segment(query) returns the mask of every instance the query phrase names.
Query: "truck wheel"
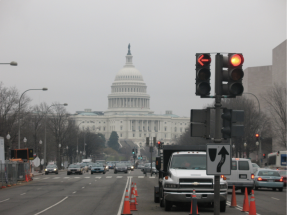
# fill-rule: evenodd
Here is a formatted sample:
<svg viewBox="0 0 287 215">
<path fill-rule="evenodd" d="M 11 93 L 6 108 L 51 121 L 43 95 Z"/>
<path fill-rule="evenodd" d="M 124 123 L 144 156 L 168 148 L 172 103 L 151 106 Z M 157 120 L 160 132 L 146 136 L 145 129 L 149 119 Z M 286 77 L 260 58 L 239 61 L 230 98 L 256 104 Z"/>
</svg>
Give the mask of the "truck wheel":
<svg viewBox="0 0 287 215">
<path fill-rule="evenodd" d="M 172 202 L 165 200 L 164 204 L 165 210 L 166 211 L 170 211 L 172 206 L 171 202 L 172 204 Z"/>
<path fill-rule="evenodd" d="M 226 201 L 220 201 L 220 212 L 225 212 L 226 210 Z"/>
<path fill-rule="evenodd" d="M 164 207 L 164 200 L 162 200 L 164 199 L 160 200 L 160 207 Z"/>
<path fill-rule="evenodd" d="M 278 189 L 281 193 L 283 190 L 283 188 L 278 188 Z"/>
</svg>

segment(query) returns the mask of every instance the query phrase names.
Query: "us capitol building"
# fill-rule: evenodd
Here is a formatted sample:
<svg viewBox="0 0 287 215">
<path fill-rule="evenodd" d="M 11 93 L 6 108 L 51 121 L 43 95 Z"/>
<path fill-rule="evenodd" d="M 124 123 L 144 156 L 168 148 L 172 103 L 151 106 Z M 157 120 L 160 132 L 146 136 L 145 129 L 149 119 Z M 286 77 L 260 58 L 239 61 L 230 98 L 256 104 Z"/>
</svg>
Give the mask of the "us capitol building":
<svg viewBox="0 0 287 215">
<path fill-rule="evenodd" d="M 111 87 L 111 94 L 108 95 L 108 110 L 104 112 L 97 111 L 93 111 L 90 109 L 85 109 L 85 111 L 77 111 L 73 117 L 80 129 L 88 129 L 93 132 L 102 133 L 105 137 L 108 140 L 112 131 L 116 131 L 121 142 L 127 140 L 132 142 L 140 147 L 145 145 L 146 137 L 155 137 L 167 144 L 174 144 L 176 141 L 189 125 L 189 118 L 185 117 L 180 117 L 171 113 L 173 111 L 168 110 L 163 114 L 154 114 L 154 112 L 150 110 L 150 97 L 147 93 L 147 87 L 139 70 L 137 70 L 133 64 L 132 59 L 133 57 L 130 51 L 130 46 L 129 44 L 126 59 L 126 63 L 122 69 L 117 73 L 114 81 Z"/>
</svg>

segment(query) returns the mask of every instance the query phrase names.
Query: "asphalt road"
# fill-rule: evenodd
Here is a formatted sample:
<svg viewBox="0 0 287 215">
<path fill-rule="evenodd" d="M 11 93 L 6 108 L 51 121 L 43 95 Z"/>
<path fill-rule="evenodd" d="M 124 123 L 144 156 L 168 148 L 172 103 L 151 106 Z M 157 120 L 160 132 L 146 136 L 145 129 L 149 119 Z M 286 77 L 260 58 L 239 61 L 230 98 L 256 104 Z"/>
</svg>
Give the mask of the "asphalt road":
<svg viewBox="0 0 287 215">
<path fill-rule="evenodd" d="M 157 177 L 144 176 L 140 170 L 131 171 L 127 174 L 123 173 L 114 174 L 111 169 L 107 174 L 94 174 L 86 173 L 82 175 L 67 175 L 66 172 L 61 172 L 57 175 L 52 174 L 48 175 L 36 176 L 32 182 L 30 182 L 0 190 L 0 215 L 30 214 L 57 215 L 83 214 L 88 215 L 93 214 L 116 215 L 121 214 L 120 210 L 123 202 L 123 197 L 128 180 L 137 184 L 138 194 L 137 203 L 137 211 L 132 211 L 132 214 L 154 215 L 169 214 L 189 214 L 190 208 L 181 208 L 173 207 L 171 212 L 166 212 L 158 204 L 153 202 L 153 186 L 157 184 Z M 255 191 L 255 198 L 257 213 L 261 215 L 278 214 L 282 215 L 286 214 L 286 189 L 282 192 L 267 190 L 263 190 Z M 243 195 L 238 191 L 236 195 L 238 207 L 233 209 L 228 206 L 225 215 L 234 214 L 242 214 L 241 209 L 243 205 Z M 199 207 L 199 214 L 213 214 L 213 209 Z M 231 191 L 228 197 L 229 205 L 231 198 Z"/>
</svg>

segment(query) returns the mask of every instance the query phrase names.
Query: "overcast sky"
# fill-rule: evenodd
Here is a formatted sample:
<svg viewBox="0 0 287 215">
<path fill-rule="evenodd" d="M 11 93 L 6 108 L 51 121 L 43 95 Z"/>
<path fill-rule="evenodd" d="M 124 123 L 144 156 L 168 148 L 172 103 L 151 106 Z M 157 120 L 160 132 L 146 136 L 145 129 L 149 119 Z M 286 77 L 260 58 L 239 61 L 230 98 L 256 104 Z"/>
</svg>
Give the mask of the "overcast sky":
<svg viewBox="0 0 287 215">
<path fill-rule="evenodd" d="M 190 109 L 202 108 L 205 104 L 213 102 L 209 99 L 201 99 L 195 95 L 195 52 L 234 52 L 243 53 L 245 59 L 244 68 L 255 66 L 272 65 L 272 49 L 281 43 L 286 39 L 286 0 L 208 0 L 202 1 L 186 0 L 146 0 L 142 1 L 128 0 L 24 0 L 0 0 L 0 63 L 14 61 L 18 62 L 18 66 L 0 65 L 1 75 L 1 80 L 6 87 L 15 86 L 21 93 L 28 89 L 48 87 L 48 91 L 31 91 L 26 94 L 33 100 L 32 105 L 44 102 L 50 104 L 54 102 L 69 103 L 67 109 L 70 113 L 87 108 L 103 111 L 107 110 L 108 104 L 107 96 L 111 91 L 110 87 L 117 72 L 124 66 L 129 42 L 135 67 L 142 73 L 144 80 L 147 85 L 147 91 L 151 98 L 150 107 L 156 113 L 162 113 L 166 110 L 171 110 L 177 115 L 189 117 Z M 214 87 L 214 71 L 212 77 L 212 92 Z"/>
</svg>

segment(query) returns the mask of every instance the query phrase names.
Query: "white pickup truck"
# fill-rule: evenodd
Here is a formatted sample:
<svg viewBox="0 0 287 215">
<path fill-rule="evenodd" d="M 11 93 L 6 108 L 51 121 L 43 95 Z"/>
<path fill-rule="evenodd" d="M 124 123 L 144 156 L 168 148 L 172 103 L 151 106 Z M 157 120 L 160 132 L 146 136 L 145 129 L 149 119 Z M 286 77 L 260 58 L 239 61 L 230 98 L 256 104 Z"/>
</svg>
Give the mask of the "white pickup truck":
<svg viewBox="0 0 287 215">
<path fill-rule="evenodd" d="M 214 176 L 206 175 L 206 146 L 163 146 L 162 157 L 157 157 L 157 168 L 160 169 L 159 180 L 159 186 L 155 187 L 154 202 L 160 202 L 160 206 L 165 208 L 166 211 L 169 211 L 173 205 L 179 206 L 185 204 L 190 204 L 193 190 L 195 190 L 198 204 L 203 204 L 212 207 L 214 203 Z M 220 181 L 220 211 L 225 212 L 226 208 L 227 192 L 228 186 L 227 182 L 222 179 Z"/>
</svg>

